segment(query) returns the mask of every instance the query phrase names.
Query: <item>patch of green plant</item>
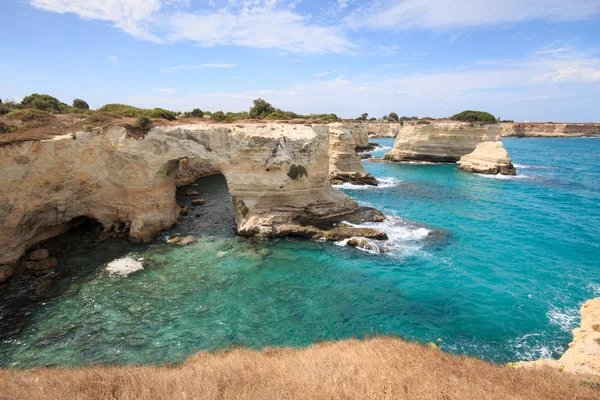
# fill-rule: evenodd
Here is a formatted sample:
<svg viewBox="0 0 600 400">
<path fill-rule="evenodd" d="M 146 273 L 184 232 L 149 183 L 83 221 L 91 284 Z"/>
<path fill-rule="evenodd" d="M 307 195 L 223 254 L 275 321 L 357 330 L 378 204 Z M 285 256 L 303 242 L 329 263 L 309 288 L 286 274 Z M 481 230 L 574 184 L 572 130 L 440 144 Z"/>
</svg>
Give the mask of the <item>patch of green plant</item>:
<svg viewBox="0 0 600 400">
<path fill-rule="evenodd" d="M 148 131 L 154 126 L 154 123 L 149 117 L 145 116 L 141 116 L 137 118 L 136 122 L 136 126 L 147 132 Z"/>
<path fill-rule="evenodd" d="M 89 110 L 90 107 L 89 106 L 87 102 L 81 99 L 76 98 L 76 99 L 73 100 L 72 107 L 79 110 Z"/>
<path fill-rule="evenodd" d="M 26 108 L 32 108 L 44 111 L 57 113 L 61 113 L 61 106 L 68 106 L 60 101 L 54 97 L 46 94 L 34 93 L 30 95 L 23 98 L 21 105 Z"/>
<path fill-rule="evenodd" d="M 92 113 L 86 118 L 84 122 L 88 124 L 96 125 L 109 123 L 116 119 L 121 119 L 122 117 L 120 115 L 112 113 L 101 111 L 97 111 Z"/>
<path fill-rule="evenodd" d="M 265 117 L 264 119 L 271 120 L 287 120 L 291 119 L 287 114 L 280 110 L 276 110 Z"/>
<path fill-rule="evenodd" d="M 397 113 L 393 112 L 392 112 L 388 114 L 387 118 L 388 120 L 399 121 L 399 117 Z"/>
<path fill-rule="evenodd" d="M 176 113 L 172 111 L 160 108 L 148 109 L 144 109 L 128 105 L 120 104 L 114 103 L 116 104 L 107 104 L 99 108 L 98 111 L 102 111 L 119 115 L 123 117 L 131 117 L 136 118 L 141 116 L 145 116 L 153 118 L 163 118 L 169 120 L 176 120 Z"/>
<path fill-rule="evenodd" d="M 19 120 L 23 122 L 40 121 L 46 122 L 57 118 L 52 114 L 48 112 L 35 109 L 23 109 L 19 110 L 12 111 L 5 115 L 5 118 L 11 120 Z"/>
<path fill-rule="evenodd" d="M 226 121 L 227 117 L 223 111 L 217 111 L 211 114 L 211 120 L 218 122 L 222 122 Z"/>
<path fill-rule="evenodd" d="M 591 388 L 592 389 L 600 389 L 600 381 L 590 380 L 583 380 L 579 382 L 582 386 Z"/>
<path fill-rule="evenodd" d="M 460 113 L 456 114 L 451 117 L 452 120 L 466 122 L 473 122 L 492 123 L 496 123 L 497 121 L 495 117 L 491 114 L 487 112 L 479 111 L 467 110 Z"/>
<path fill-rule="evenodd" d="M 276 111 L 276 110 L 270 103 L 260 98 L 253 101 L 253 106 L 250 108 L 249 113 L 250 118 L 255 119 L 264 119 L 272 113 Z"/>
<path fill-rule="evenodd" d="M 152 110 L 147 114 L 143 114 L 153 118 L 162 118 L 171 121 L 176 120 L 177 118 L 174 112 L 160 108 L 156 108 Z"/>
</svg>

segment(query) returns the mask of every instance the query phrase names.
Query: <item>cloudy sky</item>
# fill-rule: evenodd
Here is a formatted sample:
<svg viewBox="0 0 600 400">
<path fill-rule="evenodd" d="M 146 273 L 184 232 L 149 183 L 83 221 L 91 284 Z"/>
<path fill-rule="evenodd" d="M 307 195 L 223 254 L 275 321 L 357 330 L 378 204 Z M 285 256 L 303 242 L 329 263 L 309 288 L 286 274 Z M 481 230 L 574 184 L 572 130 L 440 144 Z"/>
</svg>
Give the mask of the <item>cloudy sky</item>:
<svg viewBox="0 0 600 400">
<path fill-rule="evenodd" d="M 95 108 L 112 101 L 146 107 L 158 106 L 182 111 L 197 107 L 207 110 L 239 111 L 248 109 L 253 98 L 262 97 L 282 109 L 304 113 L 333 112 L 343 117 L 355 117 L 365 112 L 378 117 L 393 111 L 401 115 L 443 117 L 467 109 L 484 109 L 504 119 L 540 121 L 600 121 L 600 0 L 321 0 L 0 0 L 0 97 L 18 99 L 33 92 L 51 94 L 68 103 L 75 97 L 84 98 Z"/>
</svg>

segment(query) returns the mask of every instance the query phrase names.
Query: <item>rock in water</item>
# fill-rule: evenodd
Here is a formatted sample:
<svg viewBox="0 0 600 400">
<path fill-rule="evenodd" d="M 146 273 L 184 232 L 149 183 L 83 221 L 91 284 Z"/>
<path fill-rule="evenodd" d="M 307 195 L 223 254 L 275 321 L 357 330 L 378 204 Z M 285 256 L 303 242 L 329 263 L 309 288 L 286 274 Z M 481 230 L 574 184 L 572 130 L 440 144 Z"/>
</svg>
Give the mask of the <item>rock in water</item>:
<svg viewBox="0 0 600 400">
<path fill-rule="evenodd" d="M 0 284 L 4 283 L 5 282 L 12 276 L 14 268 L 12 265 L 0 265 Z"/>
<path fill-rule="evenodd" d="M 58 267 L 58 260 L 55 258 L 49 258 L 39 261 L 23 261 L 22 265 L 26 271 L 32 274 L 37 275 L 41 275 L 45 274 L 54 268 Z"/>
<path fill-rule="evenodd" d="M 478 173 L 491 174 L 516 175 L 516 170 L 513 165 L 507 151 L 505 150 L 501 141 L 495 141 L 480 143 L 473 152 L 462 157 L 458 162 L 458 168 L 465 171 Z"/>
<path fill-rule="evenodd" d="M 40 261 L 49 258 L 49 252 L 47 249 L 41 248 L 43 249 L 38 249 L 31 252 L 29 256 L 30 260 L 35 261 Z"/>
<path fill-rule="evenodd" d="M 195 200 L 191 200 L 191 205 L 197 206 L 198 205 L 203 205 L 207 202 L 205 200 L 201 199 L 193 199 Z"/>
<path fill-rule="evenodd" d="M 406 121 L 397 136 L 393 149 L 384 156 L 385 161 L 418 161 L 441 162 L 456 162 L 463 156 L 473 152 L 479 143 L 499 140 L 501 128 L 499 124 L 471 123 L 447 120 L 437 121 Z"/>
<path fill-rule="evenodd" d="M 369 146 L 368 137 L 364 124 L 335 123 L 329 125 L 330 138 L 329 139 L 329 179 L 333 182 L 347 182 L 358 185 L 369 185 L 378 186 L 377 180 L 365 170 L 361 162 L 361 158 L 356 152 L 357 147 Z"/>
<path fill-rule="evenodd" d="M 373 251 L 379 251 L 377 250 L 379 249 L 372 245 L 364 239 L 360 238 L 356 238 L 352 237 L 354 238 L 349 239 L 347 243 L 348 245 L 366 250 Z"/>
</svg>

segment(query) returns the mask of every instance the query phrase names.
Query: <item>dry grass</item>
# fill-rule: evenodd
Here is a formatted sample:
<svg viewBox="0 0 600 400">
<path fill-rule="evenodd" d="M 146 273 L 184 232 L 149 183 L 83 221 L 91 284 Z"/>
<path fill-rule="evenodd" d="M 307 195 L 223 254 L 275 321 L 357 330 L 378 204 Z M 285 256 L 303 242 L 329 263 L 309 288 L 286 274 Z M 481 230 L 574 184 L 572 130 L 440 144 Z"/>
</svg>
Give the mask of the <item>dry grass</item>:
<svg viewBox="0 0 600 400">
<path fill-rule="evenodd" d="M 477 399 L 600 399 L 600 390 L 583 378 L 560 373 L 549 369 L 542 370 L 516 369 L 505 366 L 495 365 L 471 358 L 453 356 L 434 349 L 393 338 L 377 338 L 364 341 L 350 340 L 334 343 L 323 343 L 302 350 L 282 349 L 267 349 L 260 352 L 240 349 L 216 354 L 199 353 L 178 367 L 93 367 L 77 369 L 45 369 L 34 371 L 0 371 L 0 399 L 38 399 L 43 400 L 86 399 Z"/>
</svg>

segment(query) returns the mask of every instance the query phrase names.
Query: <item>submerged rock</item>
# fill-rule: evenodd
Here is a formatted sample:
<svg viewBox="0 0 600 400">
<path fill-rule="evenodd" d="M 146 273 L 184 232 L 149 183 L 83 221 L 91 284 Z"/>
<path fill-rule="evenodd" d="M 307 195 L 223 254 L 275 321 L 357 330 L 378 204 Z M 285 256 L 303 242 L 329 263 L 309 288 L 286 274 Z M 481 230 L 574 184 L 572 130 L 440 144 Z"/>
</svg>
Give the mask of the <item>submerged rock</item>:
<svg viewBox="0 0 600 400">
<path fill-rule="evenodd" d="M 199 193 L 197 191 L 191 190 L 187 190 L 185 193 L 186 196 L 197 196 Z"/>
<path fill-rule="evenodd" d="M 57 258 L 49 258 L 39 261 L 25 261 L 21 263 L 26 272 L 36 275 L 47 274 L 51 269 L 56 268 L 59 264 Z"/>
<path fill-rule="evenodd" d="M 193 199 L 195 200 L 191 200 L 191 205 L 197 206 L 199 205 L 203 205 L 207 202 L 205 200 L 201 199 Z"/>
<path fill-rule="evenodd" d="M 33 250 L 35 251 L 31 252 L 29 256 L 30 260 L 35 261 L 40 261 L 49 258 L 49 251 L 44 248 L 40 248 L 42 249 Z"/>
<path fill-rule="evenodd" d="M 348 240 L 347 244 L 351 246 L 371 251 L 378 251 L 379 249 L 372 245 L 367 241 L 365 239 L 359 238 L 352 238 Z"/>
<path fill-rule="evenodd" d="M 12 276 L 14 269 L 15 268 L 11 265 L 0 265 L 0 284 L 4 283 Z"/>
<path fill-rule="evenodd" d="M 458 168 L 465 171 L 478 173 L 491 174 L 516 175 L 516 170 L 513 165 L 507 151 L 505 150 L 501 141 L 496 141 L 492 142 L 484 142 L 479 144 L 473 152 L 462 157 L 458 162 Z"/>
</svg>

